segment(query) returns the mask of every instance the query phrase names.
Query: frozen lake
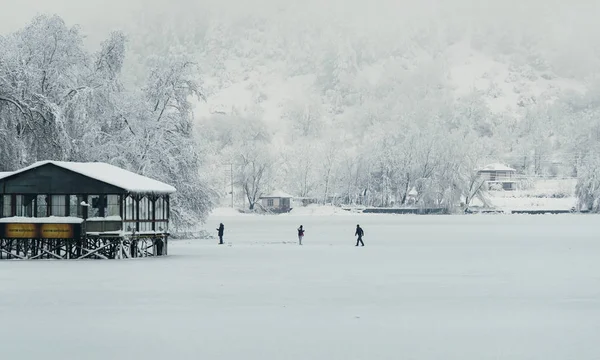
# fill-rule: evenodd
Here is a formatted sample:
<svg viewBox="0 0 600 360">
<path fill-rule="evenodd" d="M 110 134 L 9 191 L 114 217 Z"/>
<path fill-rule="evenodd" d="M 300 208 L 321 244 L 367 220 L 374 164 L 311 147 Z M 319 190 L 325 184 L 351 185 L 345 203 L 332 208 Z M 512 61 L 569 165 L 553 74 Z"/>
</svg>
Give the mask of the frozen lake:
<svg viewBox="0 0 600 360">
<path fill-rule="evenodd" d="M 368 359 L 458 359 L 463 360 L 506 359 L 600 360 L 600 217 L 575 215 L 519 216 L 401 216 L 386 215 L 284 216 L 238 216 L 210 218 L 206 226 L 213 234 L 220 220 L 225 224 L 225 239 L 231 246 L 216 246 L 216 240 L 171 241 L 169 258 L 111 261 L 0 261 L 0 351 L 4 359 L 261 359 Z M 358 222 L 365 229 L 365 248 L 355 248 L 354 228 Z M 301 223 L 307 229 L 303 247 L 297 246 L 296 229 Z"/>
</svg>

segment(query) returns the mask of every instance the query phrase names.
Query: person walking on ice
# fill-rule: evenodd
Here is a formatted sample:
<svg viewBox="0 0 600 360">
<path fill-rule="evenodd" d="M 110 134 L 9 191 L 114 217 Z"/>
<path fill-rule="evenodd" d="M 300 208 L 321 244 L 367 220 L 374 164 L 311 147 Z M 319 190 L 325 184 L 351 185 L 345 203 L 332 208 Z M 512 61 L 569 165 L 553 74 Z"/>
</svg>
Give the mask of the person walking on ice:
<svg viewBox="0 0 600 360">
<path fill-rule="evenodd" d="M 304 230 L 302 225 L 299 225 L 301 226 L 297 229 L 298 231 L 298 235 L 299 245 L 302 245 L 302 241 L 304 234 Z"/>
<path fill-rule="evenodd" d="M 364 232 L 362 228 L 357 224 L 355 235 L 356 236 L 358 236 L 356 245 L 354 246 L 359 246 L 359 242 L 363 247 L 364 245 L 362 238 L 364 236 Z"/>
<path fill-rule="evenodd" d="M 219 228 L 215 229 L 218 231 L 219 243 L 219 244 L 223 244 L 224 226 L 221 222 Z"/>
</svg>

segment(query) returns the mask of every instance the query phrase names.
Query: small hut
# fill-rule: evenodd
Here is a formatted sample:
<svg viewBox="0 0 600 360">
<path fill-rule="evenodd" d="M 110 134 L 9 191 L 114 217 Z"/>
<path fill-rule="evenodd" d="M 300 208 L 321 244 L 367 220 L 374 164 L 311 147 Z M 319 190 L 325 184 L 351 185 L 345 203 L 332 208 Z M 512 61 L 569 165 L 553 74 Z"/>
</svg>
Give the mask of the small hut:
<svg viewBox="0 0 600 360">
<path fill-rule="evenodd" d="M 497 188 L 505 190 L 516 190 L 517 179 L 516 176 L 516 170 L 505 165 L 500 163 L 496 163 L 485 166 L 477 171 L 478 175 L 481 176 L 487 185 L 488 189 L 492 189 Z"/>
<path fill-rule="evenodd" d="M 49 161 L 42 161 L 17 171 L 0 175 L 0 259 L 29 259 L 48 258 L 67 259 L 96 258 L 109 259 L 133 257 L 166 255 L 168 246 L 170 205 L 169 195 L 176 191 L 174 187 L 150 178 L 104 163 L 84 163 Z"/>
<path fill-rule="evenodd" d="M 280 213 L 289 212 L 291 209 L 291 201 L 293 196 L 288 194 L 281 191 L 276 191 L 272 193 L 265 196 L 261 196 L 259 199 L 263 208 L 269 211 L 274 212 Z"/>
</svg>

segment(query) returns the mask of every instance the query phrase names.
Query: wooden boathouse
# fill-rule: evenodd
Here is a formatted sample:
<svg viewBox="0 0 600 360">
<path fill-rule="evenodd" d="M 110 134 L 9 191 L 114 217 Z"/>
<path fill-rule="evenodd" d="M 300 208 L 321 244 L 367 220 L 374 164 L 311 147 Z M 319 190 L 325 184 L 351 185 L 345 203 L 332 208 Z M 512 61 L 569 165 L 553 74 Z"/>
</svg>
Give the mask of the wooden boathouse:
<svg viewBox="0 0 600 360">
<path fill-rule="evenodd" d="M 0 173 L 0 259 L 116 259 L 168 255 L 170 201 L 169 195 L 177 190 L 172 186 L 109 164 L 96 162 L 88 163 L 42 161 L 17 171 Z"/>
</svg>

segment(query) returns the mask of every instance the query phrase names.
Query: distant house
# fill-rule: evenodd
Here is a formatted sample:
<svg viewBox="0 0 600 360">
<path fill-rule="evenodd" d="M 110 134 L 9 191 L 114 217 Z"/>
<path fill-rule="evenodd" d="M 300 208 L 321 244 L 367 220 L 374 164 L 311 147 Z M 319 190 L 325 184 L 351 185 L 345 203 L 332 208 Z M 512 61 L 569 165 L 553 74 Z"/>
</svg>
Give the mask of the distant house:
<svg viewBox="0 0 600 360">
<path fill-rule="evenodd" d="M 276 191 L 272 193 L 265 196 L 261 196 L 259 199 L 263 208 L 270 211 L 277 212 L 289 212 L 291 209 L 291 201 L 293 196 L 285 193 L 281 191 Z"/>
<path fill-rule="evenodd" d="M 498 163 L 494 163 L 486 166 L 482 168 L 477 171 L 478 175 L 481 176 L 487 185 L 488 189 L 516 190 L 517 179 L 516 174 L 516 170 L 507 166 L 503 164 Z"/>
<path fill-rule="evenodd" d="M 408 193 L 406 197 L 406 203 L 410 205 L 415 205 L 417 200 L 418 194 L 418 192 L 414 186 Z"/>
</svg>

